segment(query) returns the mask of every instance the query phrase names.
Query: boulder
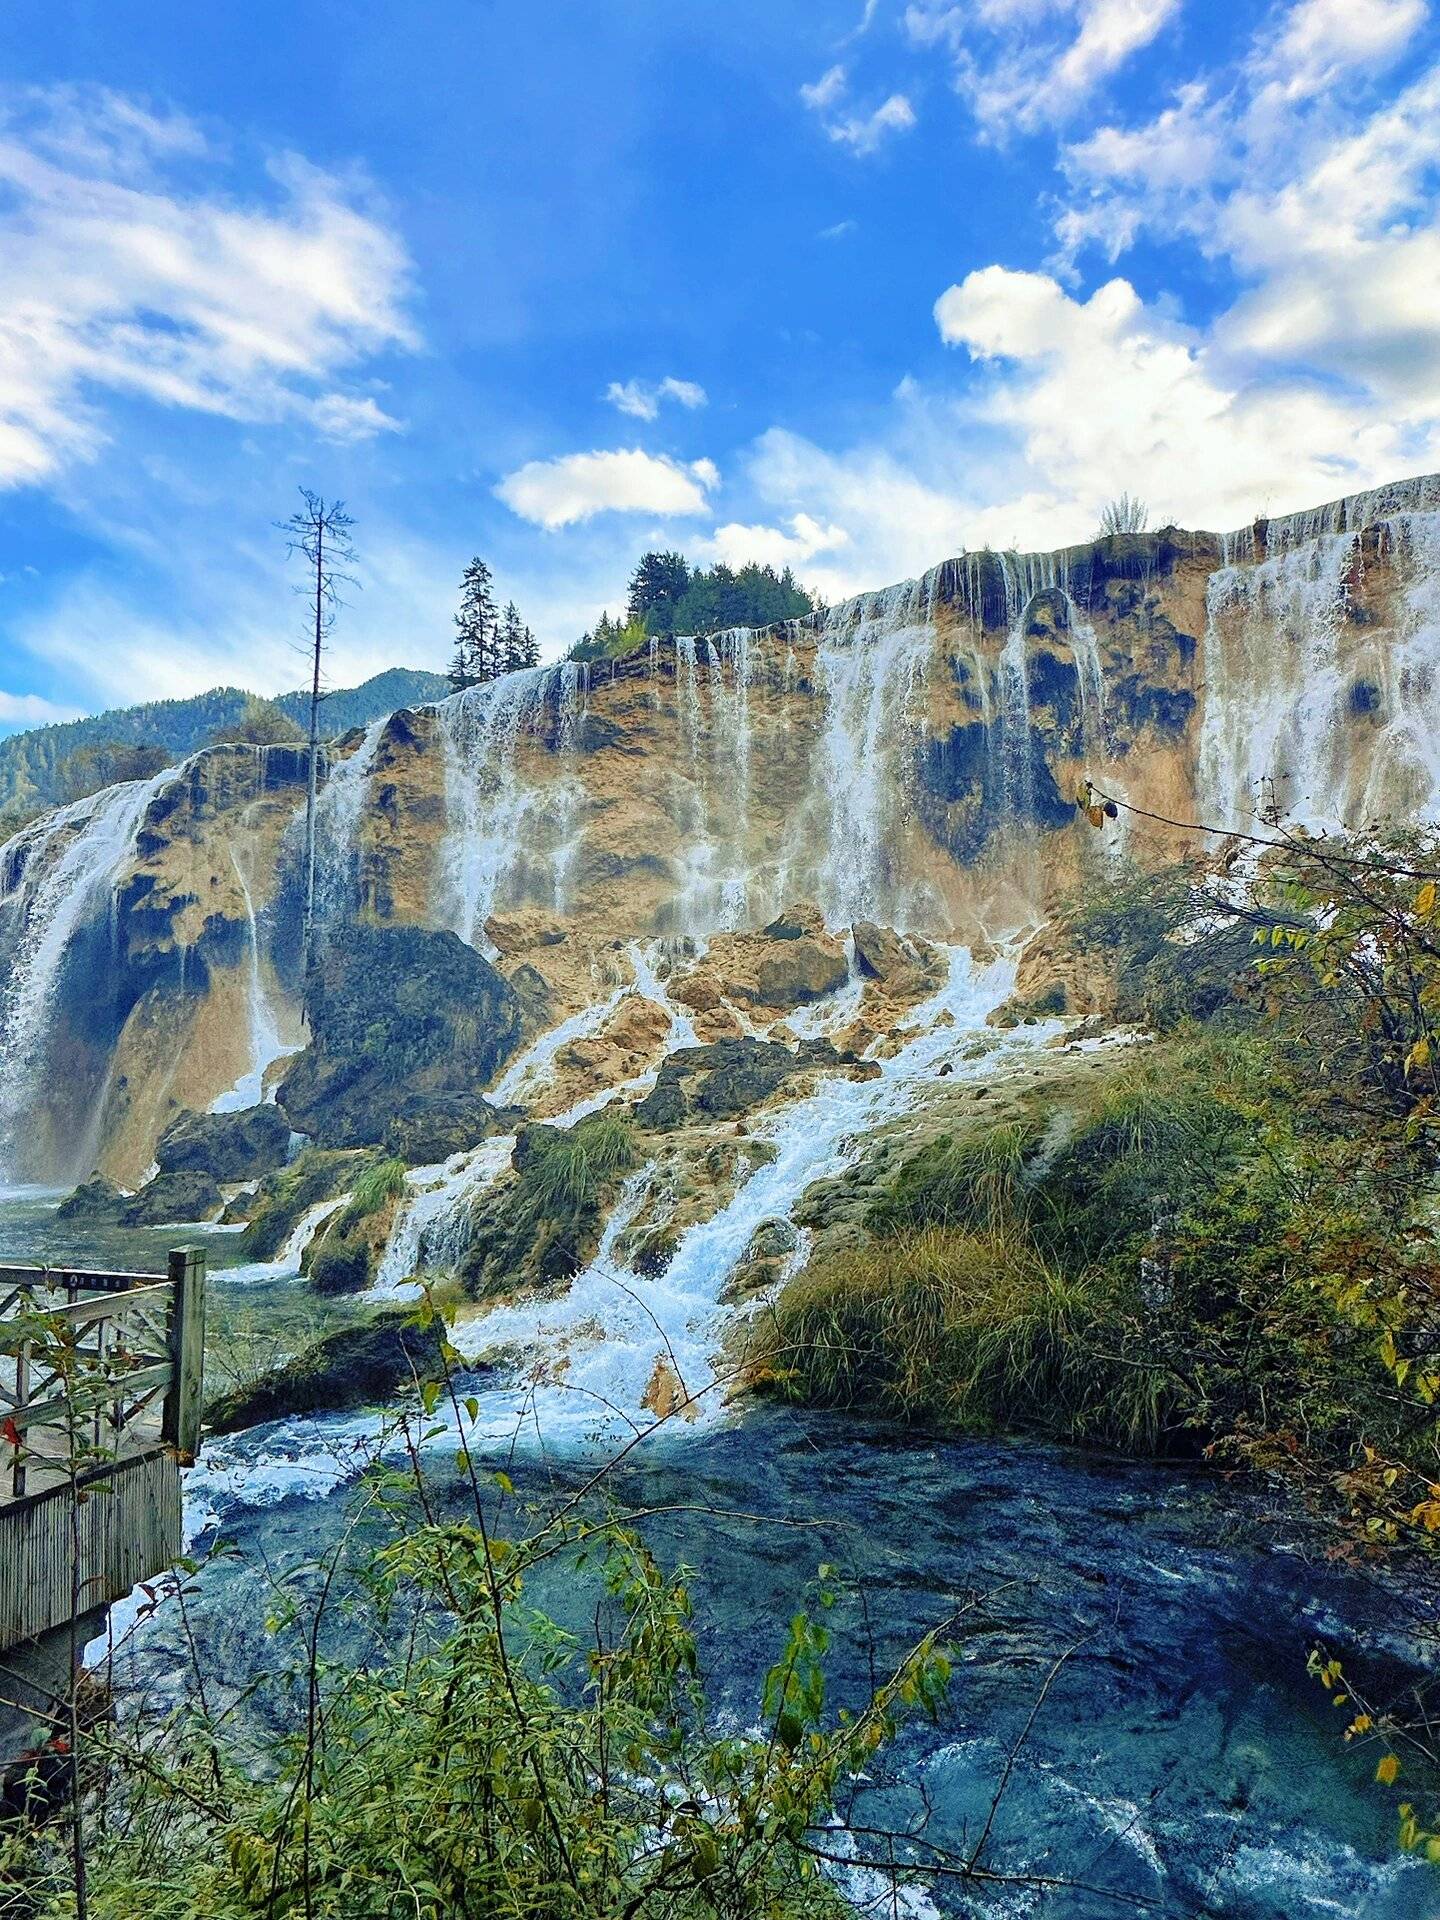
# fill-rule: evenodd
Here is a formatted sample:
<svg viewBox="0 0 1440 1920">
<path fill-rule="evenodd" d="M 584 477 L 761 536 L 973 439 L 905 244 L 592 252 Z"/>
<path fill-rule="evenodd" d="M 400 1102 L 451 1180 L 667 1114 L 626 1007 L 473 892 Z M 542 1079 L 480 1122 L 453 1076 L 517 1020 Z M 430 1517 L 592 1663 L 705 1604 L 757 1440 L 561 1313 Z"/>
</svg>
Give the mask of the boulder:
<svg viewBox="0 0 1440 1920">
<path fill-rule="evenodd" d="M 117 1187 L 97 1172 L 79 1186 L 59 1204 L 56 1217 L 60 1220 L 118 1221 L 129 1203 L 129 1198 Z"/>
<path fill-rule="evenodd" d="M 205 1222 L 218 1218 L 224 1208 L 224 1199 L 216 1182 L 204 1172 L 162 1172 L 129 1199 L 120 1215 L 120 1224 L 128 1227 Z"/>
<path fill-rule="evenodd" d="M 496 1107 L 476 1092 L 403 1097 L 387 1121 L 382 1144 L 386 1152 L 412 1166 L 437 1164 L 498 1132 L 511 1132 L 521 1116 L 518 1109 Z"/>
<path fill-rule="evenodd" d="M 740 1116 L 771 1096 L 787 1079 L 805 1070 L 839 1066 L 843 1058 L 828 1041 L 809 1041 L 795 1051 L 779 1043 L 746 1037 L 676 1051 L 663 1063 L 653 1091 L 634 1108 L 637 1122 L 655 1130 L 668 1131 L 693 1119 L 720 1120 Z"/>
<path fill-rule="evenodd" d="M 762 957 L 757 972 L 755 999 L 761 1006 L 788 1009 L 807 1004 L 843 987 L 848 978 L 848 967 L 844 953 L 833 944 L 807 935 L 795 934 L 777 943 L 776 951 Z"/>
<path fill-rule="evenodd" d="M 639 995 L 628 995 L 619 1005 L 604 1030 L 606 1037 L 629 1053 L 649 1055 L 667 1039 L 670 1028 L 670 1020 L 664 1009 L 651 1000 Z"/>
<path fill-rule="evenodd" d="M 160 1173 L 203 1173 L 220 1182 L 250 1181 L 283 1165 L 288 1155 L 291 1128 L 277 1106 L 261 1104 L 235 1113 L 183 1113 L 165 1130 L 155 1151 Z"/>
<path fill-rule="evenodd" d="M 798 903 L 787 908 L 762 929 L 764 936 L 775 941 L 790 941 L 805 937 L 818 938 L 824 935 L 826 930 L 824 918 L 818 907 L 810 903 Z"/>
<path fill-rule="evenodd" d="M 915 958 L 901 937 L 892 930 L 870 922 L 858 922 L 851 929 L 858 971 L 865 977 L 883 981 L 893 975 L 915 968 Z"/>
<path fill-rule="evenodd" d="M 668 988 L 670 999 L 698 1013 L 707 1013 L 723 1008 L 723 997 L 717 984 L 705 973 L 697 972 L 676 984 L 671 984 Z"/>
<path fill-rule="evenodd" d="M 517 996 L 527 1031 L 538 1034 L 554 1023 L 554 995 L 550 984 L 538 968 L 527 962 L 515 968 L 508 976 L 509 983 Z"/>
<path fill-rule="evenodd" d="M 488 961 L 453 934 L 414 927 L 354 925 L 346 927 L 323 956 L 309 1002 L 312 1042 L 292 1065 L 278 1096 L 290 1123 L 325 1148 L 379 1144 L 398 1116 L 416 1117 L 425 1103 L 444 1103 L 482 1088 L 514 1052 L 524 1029 L 521 1002 L 514 988 Z"/>
<path fill-rule="evenodd" d="M 234 1389 L 209 1405 L 206 1423 L 216 1433 L 232 1432 L 286 1415 L 344 1408 L 386 1401 L 418 1375 L 421 1380 L 440 1377 L 439 1329 L 418 1329 L 408 1313 L 385 1313 L 362 1325 L 342 1329 L 317 1341 L 275 1372 L 250 1385 Z"/>
</svg>

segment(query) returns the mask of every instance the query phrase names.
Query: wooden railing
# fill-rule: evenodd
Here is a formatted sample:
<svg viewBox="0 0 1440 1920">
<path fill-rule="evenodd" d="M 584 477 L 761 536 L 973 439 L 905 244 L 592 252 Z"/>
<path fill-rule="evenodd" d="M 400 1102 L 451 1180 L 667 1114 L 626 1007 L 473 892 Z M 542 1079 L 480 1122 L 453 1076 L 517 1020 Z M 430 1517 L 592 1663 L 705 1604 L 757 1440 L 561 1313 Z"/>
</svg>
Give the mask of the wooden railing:
<svg viewBox="0 0 1440 1920">
<path fill-rule="evenodd" d="M 196 1248 L 171 1253 L 166 1274 L 105 1273 L 0 1265 L 0 1649 L 54 1626 L 78 1605 L 88 1612 L 171 1565 L 179 1550 L 179 1466 L 192 1459 L 199 1444 L 203 1394 L 205 1255 Z M 106 1484 L 104 1499 L 90 1497 L 98 1482 Z"/>
</svg>

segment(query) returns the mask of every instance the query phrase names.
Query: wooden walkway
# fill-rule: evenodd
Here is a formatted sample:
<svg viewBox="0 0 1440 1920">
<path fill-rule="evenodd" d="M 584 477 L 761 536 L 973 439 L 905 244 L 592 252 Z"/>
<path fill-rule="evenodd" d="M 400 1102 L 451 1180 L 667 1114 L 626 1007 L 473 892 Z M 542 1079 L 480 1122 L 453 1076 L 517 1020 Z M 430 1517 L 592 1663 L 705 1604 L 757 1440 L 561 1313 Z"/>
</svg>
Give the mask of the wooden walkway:
<svg viewBox="0 0 1440 1920">
<path fill-rule="evenodd" d="M 198 1248 L 172 1252 L 166 1275 L 92 1272 L 0 1266 L 0 1652 L 108 1604 L 173 1564 L 181 1547 L 180 1465 L 191 1460 L 199 1444 L 203 1391 L 205 1256 Z"/>
</svg>

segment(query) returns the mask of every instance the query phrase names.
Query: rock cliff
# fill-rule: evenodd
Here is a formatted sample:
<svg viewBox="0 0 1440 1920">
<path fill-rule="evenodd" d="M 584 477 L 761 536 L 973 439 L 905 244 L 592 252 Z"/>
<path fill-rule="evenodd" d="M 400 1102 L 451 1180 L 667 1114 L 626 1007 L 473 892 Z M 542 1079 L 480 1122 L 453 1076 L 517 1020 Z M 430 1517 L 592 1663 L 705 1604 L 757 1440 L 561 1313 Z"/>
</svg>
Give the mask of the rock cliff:
<svg viewBox="0 0 1440 1920">
<path fill-rule="evenodd" d="M 376 1144 L 428 1119 L 400 1096 L 431 1095 L 454 1117 L 477 1095 L 549 1111 L 656 1064 L 675 1046 L 806 1040 L 813 1003 L 850 994 L 840 1049 L 874 1047 L 944 969 L 933 943 L 979 947 L 1035 928 L 1108 861 L 1176 845 L 1170 829 L 1122 818 L 1094 834 L 1074 805 L 1084 779 L 1163 819 L 1245 827 L 1265 810 L 1312 824 L 1431 812 L 1440 798 L 1440 479 L 1429 478 L 1223 536 L 1166 529 L 1047 554 L 970 553 L 914 581 L 779 629 L 659 641 L 592 672 L 569 664 L 517 674 L 428 708 L 402 710 L 328 749 L 320 805 L 319 966 L 308 1031 L 301 1025 L 299 955 L 303 749 L 215 747 L 145 784 L 115 788 L 35 821 L 0 850 L 0 1061 L 6 1084 L 0 1164 L 13 1177 L 139 1179 L 177 1115 L 278 1097 L 288 1122 L 328 1145 Z M 521 1050 L 549 1031 L 544 1100 Z M 645 1015 L 624 991 L 661 968 Z"/>
</svg>

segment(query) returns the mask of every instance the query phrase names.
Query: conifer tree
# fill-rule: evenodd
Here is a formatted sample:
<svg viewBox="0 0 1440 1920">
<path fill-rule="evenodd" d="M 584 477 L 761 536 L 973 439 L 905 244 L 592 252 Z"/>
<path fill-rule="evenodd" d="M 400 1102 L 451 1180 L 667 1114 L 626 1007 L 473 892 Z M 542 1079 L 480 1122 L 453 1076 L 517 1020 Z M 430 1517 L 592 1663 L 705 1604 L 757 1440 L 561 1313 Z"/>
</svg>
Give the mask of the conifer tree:
<svg viewBox="0 0 1440 1920">
<path fill-rule="evenodd" d="M 501 673 L 513 672 L 528 664 L 524 655 L 524 640 L 525 630 L 518 609 L 512 599 L 506 606 L 499 625 L 497 645 L 497 671 Z"/>
<path fill-rule="evenodd" d="M 458 690 L 493 678 L 500 671 L 498 641 L 498 620 L 493 591 L 493 577 L 487 565 L 477 555 L 466 568 L 462 578 L 460 607 L 455 617 L 457 644 L 449 671 L 449 677 Z"/>
<path fill-rule="evenodd" d="M 522 655 L 521 666 L 532 667 L 539 665 L 539 643 L 527 624 L 523 629 L 521 644 Z"/>
</svg>

